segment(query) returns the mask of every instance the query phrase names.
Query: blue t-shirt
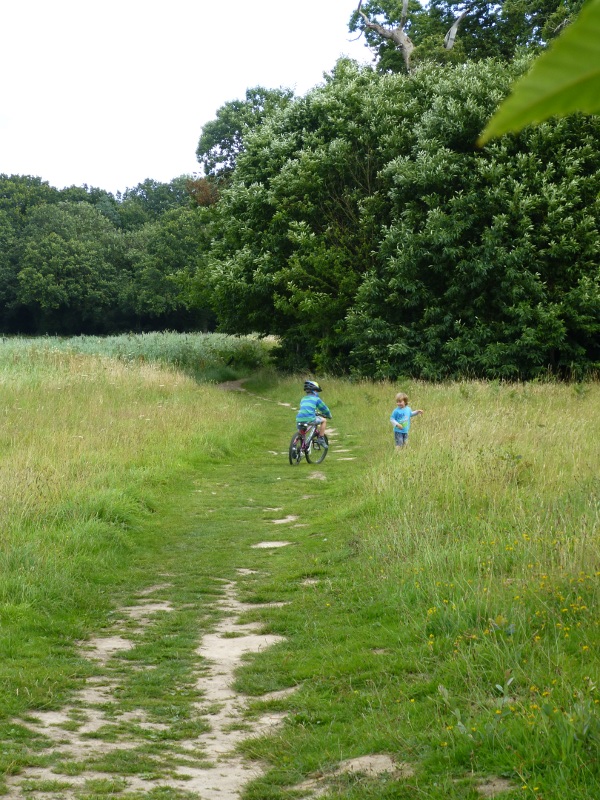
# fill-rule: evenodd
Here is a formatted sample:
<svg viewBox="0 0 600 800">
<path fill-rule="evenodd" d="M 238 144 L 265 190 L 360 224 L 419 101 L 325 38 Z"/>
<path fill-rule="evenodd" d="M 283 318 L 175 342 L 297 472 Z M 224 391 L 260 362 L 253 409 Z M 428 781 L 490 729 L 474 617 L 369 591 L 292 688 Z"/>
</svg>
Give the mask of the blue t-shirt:
<svg viewBox="0 0 600 800">
<path fill-rule="evenodd" d="M 414 413 L 408 405 L 402 408 L 396 407 L 391 414 L 390 419 L 395 431 L 398 431 L 402 433 L 408 433 L 410 428 L 410 423 L 411 417 L 416 415 L 416 411 Z M 394 421 L 400 423 L 401 427 L 394 425 Z"/>
<path fill-rule="evenodd" d="M 316 393 L 306 395 L 301 399 L 298 412 L 296 418 L 296 423 L 312 423 L 318 415 L 331 419 L 331 413 L 328 407 L 320 398 Z"/>
</svg>

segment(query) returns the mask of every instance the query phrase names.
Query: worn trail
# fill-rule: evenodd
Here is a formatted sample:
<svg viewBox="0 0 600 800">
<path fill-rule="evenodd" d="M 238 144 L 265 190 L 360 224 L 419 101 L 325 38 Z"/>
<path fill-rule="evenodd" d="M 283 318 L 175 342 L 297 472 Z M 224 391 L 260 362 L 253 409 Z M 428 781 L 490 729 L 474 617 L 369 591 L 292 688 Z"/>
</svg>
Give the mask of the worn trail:
<svg viewBox="0 0 600 800">
<path fill-rule="evenodd" d="M 283 713 L 267 713 L 257 719 L 246 713 L 250 699 L 234 690 L 234 674 L 246 656 L 276 645 L 283 638 L 264 633 L 261 623 L 241 623 L 240 618 L 249 611 L 282 605 L 242 603 L 238 598 L 238 580 L 214 578 L 221 586 L 221 594 L 212 604 L 219 621 L 200 640 L 197 649 L 196 689 L 200 698 L 193 710 L 205 730 L 187 738 L 170 738 L 170 724 L 150 719 L 145 711 L 119 708 L 119 693 L 129 670 L 151 671 L 154 666 L 126 658 L 141 631 L 150 639 L 161 618 L 178 610 L 170 595 L 168 575 L 164 583 L 145 587 L 128 606 L 115 610 L 116 624 L 99 637 L 81 645 L 81 656 L 102 667 L 102 674 L 88 679 L 84 687 L 60 710 L 39 712 L 13 722 L 34 732 L 45 745 L 29 767 L 8 778 L 7 800 L 34 798 L 73 800 L 99 792 L 134 798 L 160 790 L 203 800 L 239 800 L 247 783 L 264 772 L 264 765 L 244 759 L 236 749 L 243 740 L 268 733 L 283 722 Z M 261 510 L 271 513 L 281 512 L 278 518 L 265 521 L 262 535 L 248 545 L 248 551 L 261 550 L 273 553 L 291 544 L 280 532 L 307 526 L 300 516 L 276 505 Z M 144 753 L 149 747 L 158 770 L 154 773 L 109 769 L 124 753 Z M 335 430 L 330 429 L 332 445 L 328 461 L 348 458 L 349 449 L 335 448 Z M 265 460 L 279 459 L 282 471 L 289 469 L 286 450 L 264 452 Z M 241 548 L 237 554 L 237 575 L 241 579 L 251 574 Z M 318 782 L 308 782 L 299 788 L 305 797 L 317 797 L 321 792 Z M 326 472 L 307 468 L 304 479 L 326 480 Z M 294 689 L 263 695 L 261 701 L 280 698 Z M 241 381 L 221 388 L 244 392 Z M 247 507 L 248 520 L 254 520 L 255 507 Z M 249 394 L 256 401 L 270 403 L 275 401 Z M 235 531 L 231 531 L 231 547 L 236 548 Z"/>
</svg>

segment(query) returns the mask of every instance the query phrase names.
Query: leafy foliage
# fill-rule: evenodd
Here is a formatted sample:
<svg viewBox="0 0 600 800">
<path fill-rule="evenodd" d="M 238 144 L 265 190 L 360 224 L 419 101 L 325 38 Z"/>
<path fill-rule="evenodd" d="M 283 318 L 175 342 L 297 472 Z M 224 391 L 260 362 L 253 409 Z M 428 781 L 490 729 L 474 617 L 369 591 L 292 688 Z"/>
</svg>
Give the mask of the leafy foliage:
<svg viewBox="0 0 600 800">
<path fill-rule="evenodd" d="M 216 226 L 220 233 L 213 246 L 213 285 L 221 324 L 224 330 L 284 334 L 292 363 L 299 364 L 312 357 L 321 365 L 343 364 L 344 335 L 339 326 L 354 295 L 362 271 L 367 267 L 373 234 L 369 216 L 363 221 L 360 209 L 361 200 L 371 194 L 376 180 L 378 143 L 372 124 L 373 107 L 368 98 L 378 79 L 371 70 L 359 70 L 351 62 L 341 60 L 325 87 L 315 89 L 303 98 L 296 99 L 247 138 L 246 147 L 219 204 Z"/>
<path fill-rule="evenodd" d="M 509 131 L 518 131 L 528 124 L 545 120 L 554 115 L 562 116 L 575 112 L 600 113 L 600 0 L 592 0 L 573 24 L 567 28 L 551 49 L 539 57 L 528 74 L 522 77 L 515 87 L 513 92 L 490 121 L 480 139 L 480 144 Z"/>
<path fill-rule="evenodd" d="M 21 244 L 18 300 L 25 306 L 29 307 L 35 317 L 44 316 L 47 324 L 62 330 L 71 330 L 74 319 L 97 322 L 110 306 L 116 281 L 114 266 L 107 254 L 115 243 L 114 231 L 109 221 L 92 207 L 85 203 L 61 203 L 36 208 L 29 217 Z"/>
<path fill-rule="evenodd" d="M 578 0 L 557 6 L 554 0 L 509 0 L 471 5 L 454 50 L 445 52 L 440 42 L 462 5 L 434 0 L 425 8 L 413 2 L 406 28 L 416 43 L 410 74 L 399 74 L 392 62 L 398 52 L 380 49 L 376 70 L 342 58 L 322 84 L 300 98 L 283 89 L 249 88 L 244 100 L 226 103 L 202 132 L 197 152 L 205 177 L 179 177 L 167 185 L 148 180 L 116 197 L 88 186 L 56 190 L 36 178 L 0 175 L 0 324 L 4 331 L 34 333 L 103 333 L 127 330 L 210 330 L 217 323 L 223 332 L 279 336 L 279 364 L 285 367 L 394 378 L 405 374 L 436 379 L 462 375 L 526 379 L 551 371 L 559 375 L 583 374 L 600 366 L 600 277 L 598 269 L 599 121 L 577 116 L 549 122 L 478 150 L 474 144 L 486 121 L 561 22 L 574 16 Z M 401 24 L 402 4 L 392 0 L 364 4 L 370 18 L 392 26 Z M 512 61 L 515 49 L 526 48 L 532 53 Z"/>
<path fill-rule="evenodd" d="M 135 313 L 141 317 L 154 318 L 159 322 L 167 314 L 179 314 L 193 306 L 194 310 L 192 316 L 187 316 L 193 327 L 199 326 L 206 330 L 214 324 L 214 317 L 210 310 L 210 302 L 202 276 L 206 272 L 204 264 L 208 248 L 207 226 L 202 223 L 205 216 L 202 209 L 192 208 L 178 208 L 164 213 L 157 222 L 147 224 L 132 234 L 130 255 L 134 278 L 130 285 L 130 303 Z"/>
<path fill-rule="evenodd" d="M 205 294 L 199 289 L 201 255 L 207 248 L 203 211 L 193 206 L 188 191 L 189 179 L 183 176 L 166 185 L 150 179 L 116 197 L 100 189 L 73 186 L 59 191 L 37 177 L 0 175 L 0 329 L 7 332 L 42 333 L 94 333 L 147 329 L 153 327 L 208 329 L 215 324 Z"/>
<path fill-rule="evenodd" d="M 600 364 L 598 345 L 600 288 L 598 268 L 598 122 L 577 118 L 556 122 L 480 152 L 473 146 L 479 130 L 526 61 L 510 67 L 492 61 L 454 67 L 424 66 L 413 75 L 380 77 L 371 70 L 341 60 L 327 83 L 292 103 L 249 138 L 220 202 L 212 253 L 212 279 L 221 325 L 226 331 L 274 333 L 282 337 L 282 363 L 297 369 L 305 365 L 378 377 L 408 374 L 432 378 L 469 374 L 493 377 L 531 377 L 551 369 L 561 373 L 580 372 Z"/>
<path fill-rule="evenodd" d="M 118 213 L 120 224 L 124 229 L 135 229 L 148 222 L 156 221 L 163 214 L 170 210 L 190 205 L 187 176 L 182 176 L 169 183 L 163 183 L 148 179 L 134 187 L 126 190 L 122 195 L 117 195 L 120 202 L 118 206 Z"/>
<path fill-rule="evenodd" d="M 246 90 L 245 100 L 229 101 L 217 111 L 216 119 L 209 122 L 203 127 L 196 153 L 198 160 L 203 166 L 205 175 L 225 177 L 234 170 L 238 156 L 243 152 L 245 138 L 249 133 L 258 128 L 265 118 L 278 108 L 286 106 L 293 94 L 289 89 L 268 89 L 258 86 Z"/>
<path fill-rule="evenodd" d="M 416 47 L 410 63 L 424 62 L 451 63 L 486 59 L 491 57 L 510 62 L 520 50 L 544 47 L 580 10 L 583 0 L 503 0 L 499 3 L 480 0 L 466 4 L 460 0 L 430 0 L 424 7 L 415 0 L 409 0 L 407 20 L 403 27 Z M 404 60 L 394 45 L 366 27 L 356 11 L 348 24 L 351 31 L 362 30 L 367 45 L 374 51 L 377 69 L 382 72 L 406 72 Z M 370 20 L 390 29 L 399 26 L 402 20 L 402 0 L 369 0 L 362 4 L 362 10 Z M 463 11 L 467 12 L 461 21 L 455 45 L 449 52 L 443 48 L 444 37 Z"/>
</svg>

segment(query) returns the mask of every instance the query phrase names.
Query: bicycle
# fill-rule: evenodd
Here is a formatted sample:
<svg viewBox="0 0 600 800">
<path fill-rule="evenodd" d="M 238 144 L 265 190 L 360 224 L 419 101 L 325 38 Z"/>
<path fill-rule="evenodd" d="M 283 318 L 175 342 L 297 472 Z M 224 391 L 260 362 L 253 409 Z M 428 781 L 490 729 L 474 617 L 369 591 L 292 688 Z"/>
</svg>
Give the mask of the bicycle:
<svg viewBox="0 0 600 800">
<path fill-rule="evenodd" d="M 320 442 L 318 436 L 318 425 L 316 422 L 304 425 L 300 425 L 297 431 L 292 438 L 289 449 L 289 461 L 291 465 L 299 464 L 304 455 L 308 463 L 315 464 L 321 464 L 327 455 L 328 447 L 328 439 L 326 435 L 323 436 L 323 442 Z"/>
</svg>

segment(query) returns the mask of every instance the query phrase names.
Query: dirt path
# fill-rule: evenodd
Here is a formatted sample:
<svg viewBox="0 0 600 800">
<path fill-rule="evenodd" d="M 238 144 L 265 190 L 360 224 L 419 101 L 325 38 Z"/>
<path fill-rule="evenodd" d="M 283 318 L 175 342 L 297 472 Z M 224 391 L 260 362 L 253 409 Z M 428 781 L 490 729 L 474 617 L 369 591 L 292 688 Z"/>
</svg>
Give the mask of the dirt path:
<svg viewBox="0 0 600 800">
<path fill-rule="evenodd" d="M 244 714 L 249 699 L 233 689 L 234 674 L 244 655 L 258 652 L 281 641 L 281 637 L 262 633 L 260 624 L 240 624 L 240 616 L 250 610 L 283 604 L 243 604 L 236 598 L 236 582 L 223 581 L 223 594 L 217 605 L 223 616 L 212 632 L 205 635 L 196 651 L 199 657 L 199 674 L 196 686 L 203 700 L 194 707 L 198 716 L 210 720 L 208 730 L 197 737 L 178 741 L 175 753 L 167 735 L 163 751 L 156 747 L 162 733 L 168 733 L 169 725 L 150 722 L 142 711 L 107 713 L 106 709 L 118 701 L 119 681 L 91 678 L 69 705 L 58 711 L 40 713 L 23 720 L 13 720 L 52 743 L 52 766 L 31 767 L 8 779 L 7 800 L 44 797 L 48 800 L 76 800 L 83 795 L 105 795 L 136 798 L 161 791 L 170 796 L 196 798 L 200 800 L 239 800 L 246 785 L 264 772 L 263 765 L 247 761 L 235 752 L 236 745 L 247 738 L 267 733 L 283 722 L 283 713 L 269 713 L 249 724 Z M 135 623 L 124 632 L 120 627 L 88 643 L 84 656 L 105 665 L 119 661 L 120 655 L 133 647 L 132 636 L 142 628 L 152 627 L 155 614 L 174 612 L 172 603 L 152 600 L 152 595 L 169 585 L 149 587 L 138 596 L 138 603 L 121 609 L 122 615 Z M 346 774 L 359 774 L 370 781 L 384 774 L 410 778 L 414 774 L 411 765 L 396 762 L 387 754 L 376 754 L 342 762 L 328 775 L 320 774 L 297 785 L 294 789 L 307 800 L 321 798 L 331 787 L 331 782 Z M 148 739 L 133 732 L 137 730 L 157 733 L 153 756 L 158 761 L 162 760 L 169 777 L 134 774 L 118 777 L 102 765 L 109 758 L 147 745 Z M 127 732 L 110 740 L 93 737 L 109 727 L 116 732 L 123 723 L 129 723 Z M 294 688 L 264 695 L 259 699 L 266 701 L 290 695 Z M 261 546 L 277 548 L 289 543 L 283 542 L 261 542 Z M 74 765 L 86 763 L 84 770 L 74 769 Z M 242 575 L 252 571 L 240 569 Z M 208 669 L 200 667 L 208 662 Z"/>
<path fill-rule="evenodd" d="M 6 800 L 24 800 L 28 798 L 51 800 L 77 800 L 81 797 L 105 795 L 136 799 L 159 792 L 159 797 L 196 798 L 200 800 L 239 800 L 247 783 L 264 772 L 263 765 L 244 760 L 235 749 L 245 739 L 267 733 L 283 722 L 284 714 L 272 713 L 250 721 L 245 713 L 250 699 L 234 691 L 234 674 L 247 654 L 259 652 L 283 640 L 279 637 L 265 634 L 260 623 L 242 624 L 239 617 L 249 610 L 281 604 L 245 604 L 238 601 L 236 581 L 222 580 L 222 594 L 214 604 L 220 620 L 210 633 L 204 635 L 198 647 L 196 689 L 202 699 L 194 707 L 197 719 L 203 721 L 205 730 L 193 738 L 173 737 L 170 725 L 150 720 L 144 710 L 119 710 L 119 691 L 130 670 L 152 670 L 152 665 L 126 659 L 125 654 L 134 647 L 137 634 L 151 635 L 161 616 L 178 610 L 158 595 L 169 591 L 170 583 L 146 587 L 133 604 L 115 611 L 115 618 L 121 620 L 105 635 L 87 643 L 81 655 L 103 667 L 103 676 L 88 679 L 83 689 L 60 711 L 37 712 L 14 722 L 32 731 L 43 744 L 38 764 L 8 778 Z M 316 778 L 296 787 L 306 799 L 322 796 L 327 784 Z M 283 512 L 283 517 L 269 521 L 281 531 L 285 526 L 304 527 L 296 516 L 279 507 L 265 510 Z M 150 749 L 156 768 L 154 775 L 135 768 L 135 761 Z M 252 543 L 251 548 L 281 548 L 291 543 L 283 539 Z M 395 769 L 389 760 L 362 764 L 363 769 Z M 219 385 L 225 391 L 246 391 L 241 380 Z M 347 460 L 349 451 L 331 445 L 330 457 Z M 259 697 L 265 701 L 288 695 L 292 689 Z M 292 409 L 291 404 L 274 401 L 247 392 L 249 396 Z M 313 469 L 306 479 L 327 480 L 324 473 Z M 354 769 L 350 761 L 332 776 Z M 239 565 L 239 578 L 252 572 Z M 127 756 L 133 761 L 129 768 L 121 768 Z M 119 762 L 121 769 L 111 769 L 110 764 Z M 330 430 L 333 441 L 337 432 Z"/>
<path fill-rule="evenodd" d="M 198 715 L 209 720 L 209 730 L 197 738 L 179 741 L 175 759 L 171 747 L 165 745 L 164 752 L 154 754 L 169 765 L 171 777 L 156 779 L 133 774 L 118 780 L 120 792 L 148 793 L 159 788 L 184 791 L 203 800 L 238 800 L 243 786 L 261 772 L 260 765 L 251 765 L 235 754 L 234 749 L 241 739 L 266 733 L 281 721 L 281 714 L 269 714 L 252 723 L 250 731 L 243 714 L 248 699 L 232 689 L 234 673 L 245 654 L 257 652 L 280 641 L 280 637 L 262 634 L 258 624 L 240 624 L 239 615 L 258 606 L 239 603 L 234 582 L 224 582 L 218 609 L 225 614 L 212 633 L 205 635 L 197 651 L 199 663 L 208 663 L 209 667 L 198 676 L 196 688 L 202 693 L 202 702 L 195 707 Z M 169 726 L 148 721 L 143 712 L 105 713 L 107 705 L 118 703 L 119 681 L 91 678 L 69 705 L 57 712 L 38 713 L 24 720 L 14 720 L 52 742 L 53 766 L 30 768 L 8 779 L 8 800 L 35 796 L 73 798 L 112 777 L 103 769 L 88 768 L 73 776 L 72 763 L 88 763 L 143 746 L 149 740 L 133 735 L 131 725 L 126 733 L 112 741 L 92 737 L 109 725 L 117 732 L 121 723 L 133 723 L 141 731 L 165 731 Z M 84 654 L 87 658 L 106 664 L 134 646 L 130 637 L 141 629 L 152 625 L 155 614 L 173 612 L 173 606 L 167 602 L 153 602 L 152 595 L 165 586 L 149 588 L 139 596 L 139 603 L 120 610 L 134 625 L 127 626 L 127 633 L 120 628 L 87 644 Z M 244 720 L 244 730 L 238 729 Z"/>
</svg>

